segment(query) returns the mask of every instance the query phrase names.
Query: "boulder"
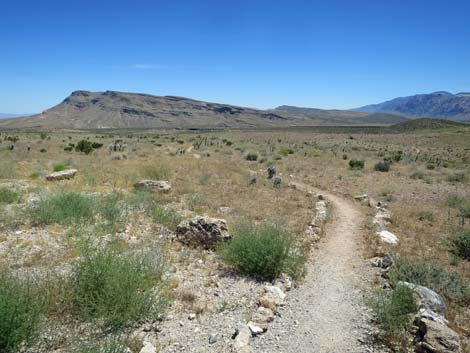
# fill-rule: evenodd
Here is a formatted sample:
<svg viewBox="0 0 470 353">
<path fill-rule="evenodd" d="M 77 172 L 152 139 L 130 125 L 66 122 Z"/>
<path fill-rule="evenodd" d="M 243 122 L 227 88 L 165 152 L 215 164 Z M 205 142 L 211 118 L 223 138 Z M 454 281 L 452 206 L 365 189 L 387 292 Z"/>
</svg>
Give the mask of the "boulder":
<svg viewBox="0 0 470 353">
<path fill-rule="evenodd" d="M 70 179 L 74 178 L 78 171 L 75 169 L 69 169 L 61 171 L 58 172 L 54 172 L 46 176 L 46 180 L 50 181 L 54 181 Z"/>
<path fill-rule="evenodd" d="M 377 233 L 377 234 L 383 242 L 393 245 L 394 245 L 398 244 L 399 240 L 397 236 L 394 234 L 386 230 L 382 230 L 378 232 Z"/>
<path fill-rule="evenodd" d="M 262 307 L 258 307 L 257 311 L 252 315 L 251 322 L 255 324 L 256 326 L 260 327 L 264 330 L 268 329 L 268 324 L 274 320 L 274 313 L 271 309 L 267 308 L 260 306 Z"/>
<path fill-rule="evenodd" d="M 418 319 L 418 331 L 415 343 L 416 352 L 423 353 L 461 353 L 460 339 L 457 333 L 448 327 L 446 324 L 423 317 Z"/>
<path fill-rule="evenodd" d="M 249 346 L 252 334 L 251 331 L 247 325 L 241 325 L 237 330 L 236 336 L 234 342 L 233 341 L 233 346 L 236 350 L 240 350 L 244 348 Z"/>
<path fill-rule="evenodd" d="M 202 247 L 206 249 L 212 249 L 221 241 L 227 240 L 231 237 L 228 232 L 227 222 L 223 219 L 210 218 L 206 216 L 196 216 L 196 217 L 182 221 L 176 228 L 176 238 L 183 244 Z"/>
<path fill-rule="evenodd" d="M 167 182 L 169 181 L 157 180 L 142 180 L 135 183 L 134 186 L 137 189 L 145 189 L 163 191 L 170 191 L 171 189 L 171 185 Z"/>
<path fill-rule="evenodd" d="M 431 310 L 439 314 L 446 314 L 447 308 L 443 299 L 439 294 L 428 288 L 423 286 L 407 282 L 401 281 L 400 280 L 399 284 L 406 286 L 414 291 L 417 301 L 418 307 Z"/>
</svg>

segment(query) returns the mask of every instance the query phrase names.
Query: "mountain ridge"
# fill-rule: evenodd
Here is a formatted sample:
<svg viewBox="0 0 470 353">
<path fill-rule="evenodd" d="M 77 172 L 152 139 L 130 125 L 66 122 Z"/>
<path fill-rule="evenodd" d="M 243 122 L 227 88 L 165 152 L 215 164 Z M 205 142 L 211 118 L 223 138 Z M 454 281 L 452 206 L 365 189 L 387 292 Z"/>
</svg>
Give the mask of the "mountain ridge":
<svg viewBox="0 0 470 353">
<path fill-rule="evenodd" d="M 28 117 L 9 119 L 3 119 L 0 123 L 0 128 L 40 128 L 63 129 L 95 129 L 118 128 L 238 128 L 290 126 L 355 125 L 361 124 L 388 125 L 403 121 L 404 117 L 387 114 L 388 119 L 381 119 L 379 115 L 350 111 L 311 109 L 316 113 L 304 114 L 280 109 L 262 110 L 237 106 L 229 104 L 206 102 L 189 98 L 174 96 L 156 96 L 148 94 L 112 91 L 96 92 L 79 90 L 74 92 L 57 105 L 38 114 Z"/>
<path fill-rule="evenodd" d="M 462 92 L 455 94 L 444 91 L 438 91 L 427 94 L 420 94 L 403 97 L 399 97 L 380 103 L 368 105 L 353 109 L 354 111 L 358 111 L 372 113 L 386 113 L 403 115 L 420 118 L 422 117 L 446 119 L 461 122 L 470 122 L 470 93 Z"/>
</svg>

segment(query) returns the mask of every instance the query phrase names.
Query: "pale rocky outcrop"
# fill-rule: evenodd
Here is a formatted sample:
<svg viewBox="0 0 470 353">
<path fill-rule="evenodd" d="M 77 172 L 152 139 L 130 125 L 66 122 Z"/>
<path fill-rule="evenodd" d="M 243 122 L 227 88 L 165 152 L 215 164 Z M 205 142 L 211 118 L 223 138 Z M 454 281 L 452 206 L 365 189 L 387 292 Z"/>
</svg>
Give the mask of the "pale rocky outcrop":
<svg viewBox="0 0 470 353">
<path fill-rule="evenodd" d="M 46 180 L 50 181 L 54 181 L 65 180 L 74 178 L 78 171 L 75 169 L 69 169 L 61 171 L 57 172 L 54 172 L 46 176 Z"/>
<path fill-rule="evenodd" d="M 196 217 L 182 221 L 177 227 L 175 234 L 177 239 L 183 244 L 202 247 L 206 249 L 212 249 L 221 241 L 227 240 L 231 237 L 229 233 L 226 220 L 222 219 L 211 218 L 206 216 L 196 216 Z"/>
<path fill-rule="evenodd" d="M 167 182 L 169 181 L 157 180 L 143 180 L 136 182 L 134 185 L 135 188 L 140 189 L 145 189 L 163 191 L 170 191 L 171 189 L 171 185 Z"/>
</svg>

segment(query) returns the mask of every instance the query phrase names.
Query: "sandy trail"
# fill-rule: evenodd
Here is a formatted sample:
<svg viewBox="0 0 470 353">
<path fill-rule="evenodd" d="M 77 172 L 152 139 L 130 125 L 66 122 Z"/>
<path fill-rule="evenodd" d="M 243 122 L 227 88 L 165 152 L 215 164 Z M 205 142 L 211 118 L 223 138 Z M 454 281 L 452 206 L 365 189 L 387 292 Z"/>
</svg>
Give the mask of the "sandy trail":
<svg viewBox="0 0 470 353">
<path fill-rule="evenodd" d="M 303 284 L 289 293 L 286 305 L 281 308 L 278 317 L 266 333 L 253 341 L 254 352 L 266 352 L 301 353 L 305 352 L 332 353 L 355 352 L 353 353 L 381 352 L 369 344 L 372 329 L 369 325 L 369 313 L 364 303 L 363 291 L 372 275 L 372 270 L 361 257 L 361 229 L 364 218 L 357 206 L 351 202 L 334 195 L 322 193 L 332 202 L 332 219 L 327 225 L 319 249 L 312 252 L 312 260 L 307 267 L 308 273 Z"/>
</svg>

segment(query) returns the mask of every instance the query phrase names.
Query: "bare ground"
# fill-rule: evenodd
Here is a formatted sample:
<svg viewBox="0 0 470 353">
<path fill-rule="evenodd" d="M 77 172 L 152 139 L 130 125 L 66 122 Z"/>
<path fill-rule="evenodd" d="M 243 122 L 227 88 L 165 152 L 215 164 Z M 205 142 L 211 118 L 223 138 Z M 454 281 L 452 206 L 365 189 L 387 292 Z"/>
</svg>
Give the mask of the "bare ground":
<svg viewBox="0 0 470 353">
<path fill-rule="evenodd" d="M 384 352 L 383 348 L 373 346 L 373 328 L 370 323 L 370 313 L 365 304 L 365 296 L 373 276 L 373 270 L 361 256 L 362 239 L 361 235 L 364 218 L 357 206 L 351 202 L 334 195 L 326 195 L 333 205 L 332 221 L 327 225 L 325 233 L 318 249 L 313 252 L 305 282 L 289 294 L 286 305 L 281 308 L 278 317 L 265 335 L 254 340 L 253 347 L 255 352 L 276 352 L 291 353 L 316 352 L 320 353 L 347 352 L 361 353 L 366 352 Z"/>
</svg>

